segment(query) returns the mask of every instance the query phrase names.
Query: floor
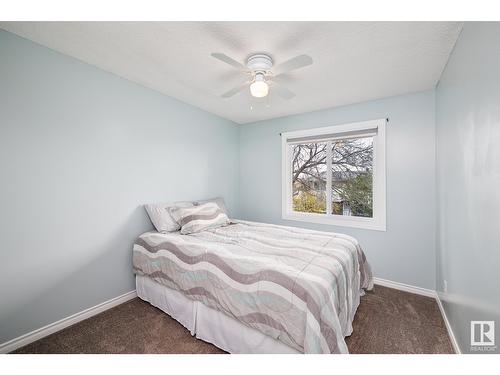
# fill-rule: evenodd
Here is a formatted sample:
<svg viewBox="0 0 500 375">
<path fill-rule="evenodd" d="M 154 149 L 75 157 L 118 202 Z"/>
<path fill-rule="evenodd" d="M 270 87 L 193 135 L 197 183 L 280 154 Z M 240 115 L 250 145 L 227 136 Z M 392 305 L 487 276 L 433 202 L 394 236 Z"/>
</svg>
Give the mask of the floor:
<svg viewBox="0 0 500 375">
<path fill-rule="evenodd" d="M 17 350 L 13 353 L 197 353 L 225 353 L 215 346 L 192 337 L 187 329 L 163 312 L 137 298 L 51 335 Z M 374 290 L 363 296 L 353 324 L 354 332 L 346 340 L 350 353 L 454 353 L 437 304 L 434 299 L 376 285 Z"/>
</svg>

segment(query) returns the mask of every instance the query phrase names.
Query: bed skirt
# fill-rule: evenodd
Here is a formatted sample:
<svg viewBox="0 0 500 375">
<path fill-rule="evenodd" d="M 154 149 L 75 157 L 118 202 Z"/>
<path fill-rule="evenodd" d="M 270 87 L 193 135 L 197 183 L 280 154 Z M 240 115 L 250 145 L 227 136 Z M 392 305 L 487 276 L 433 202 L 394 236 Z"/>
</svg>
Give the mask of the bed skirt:
<svg viewBox="0 0 500 375">
<path fill-rule="evenodd" d="M 136 284 L 137 294 L 140 298 L 163 311 L 175 319 L 190 331 L 192 335 L 199 339 L 213 344 L 226 352 L 237 354 L 255 353 L 266 354 L 299 354 L 296 350 L 277 340 L 241 323 L 237 320 L 207 306 L 200 302 L 191 300 L 179 292 L 158 283 L 148 277 L 136 275 Z"/>
</svg>

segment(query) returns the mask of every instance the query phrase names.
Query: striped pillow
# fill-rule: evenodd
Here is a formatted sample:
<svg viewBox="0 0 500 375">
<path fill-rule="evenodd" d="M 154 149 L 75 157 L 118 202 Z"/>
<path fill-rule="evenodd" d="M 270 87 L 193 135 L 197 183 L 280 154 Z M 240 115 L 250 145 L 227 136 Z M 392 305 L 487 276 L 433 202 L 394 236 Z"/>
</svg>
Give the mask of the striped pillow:
<svg viewBox="0 0 500 375">
<path fill-rule="evenodd" d="M 164 233 L 177 231 L 180 229 L 180 225 L 173 219 L 169 213 L 169 209 L 173 207 L 192 207 L 194 203 L 190 202 L 177 202 L 173 203 L 166 203 L 146 204 L 145 208 L 149 216 L 152 223 L 158 232 Z"/>
<path fill-rule="evenodd" d="M 191 207 L 173 207 L 169 209 L 169 212 L 172 217 L 181 227 L 181 234 L 187 234 L 200 232 L 208 229 L 227 225 L 229 222 L 228 216 L 224 213 L 216 203 L 210 202 Z"/>
</svg>

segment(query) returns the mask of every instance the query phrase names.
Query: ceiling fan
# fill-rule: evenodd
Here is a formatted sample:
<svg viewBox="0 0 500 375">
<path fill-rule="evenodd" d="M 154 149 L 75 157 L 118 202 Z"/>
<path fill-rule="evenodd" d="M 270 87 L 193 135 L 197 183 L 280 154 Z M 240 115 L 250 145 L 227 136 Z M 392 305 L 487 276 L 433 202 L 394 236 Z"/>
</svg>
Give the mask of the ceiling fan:
<svg viewBox="0 0 500 375">
<path fill-rule="evenodd" d="M 245 65 L 222 53 L 213 53 L 210 55 L 228 64 L 249 76 L 248 80 L 226 92 L 220 96 L 224 98 L 229 98 L 249 87 L 252 97 L 262 98 L 268 95 L 270 85 L 274 93 L 287 100 L 292 98 L 296 95 L 291 91 L 282 85 L 279 81 L 282 75 L 291 71 L 311 65 L 314 62 L 310 56 L 303 54 L 290 59 L 274 67 L 273 59 L 268 54 L 253 54 L 247 60 Z"/>
</svg>

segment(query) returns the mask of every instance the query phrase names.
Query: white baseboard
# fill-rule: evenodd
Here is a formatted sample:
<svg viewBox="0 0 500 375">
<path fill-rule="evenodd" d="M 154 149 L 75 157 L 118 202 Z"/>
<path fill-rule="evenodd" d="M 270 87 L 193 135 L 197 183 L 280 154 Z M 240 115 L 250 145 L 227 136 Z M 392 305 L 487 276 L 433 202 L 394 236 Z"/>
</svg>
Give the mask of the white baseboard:
<svg viewBox="0 0 500 375">
<path fill-rule="evenodd" d="M 138 293 L 134 290 L 114 298 L 70 316 L 28 333 L 4 343 L 0 344 L 0 354 L 10 352 L 72 325 L 132 299 L 136 297 Z M 439 296 L 436 291 L 428 289 L 374 277 L 374 283 L 383 286 L 411 293 L 430 297 L 435 299 L 437 303 L 444 321 L 453 347 L 457 354 L 461 354 L 457 341 L 447 317 Z"/>
<path fill-rule="evenodd" d="M 461 351 L 453 331 L 451 327 L 451 325 L 448 319 L 445 311 L 438 293 L 436 293 L 436 300 L 442 316 L 444 321 L 455 353 L 460 354 L 461 354 Z"/>
<path fill-rule="evenodd" d="M 134 290 L 89 308 L 70 316 L 40 328 L 4 343 L 0 344 L 0 354 L 7 353 L 17 349 L 65 328 L 69 326 L 84 320 L 111 308 L 135 298 L 137 294 L 135 290 Z"/>
<path fill-rule="evenodd" d="M 402 283 L 392 281 L 375 277 L 373 277 L 375 284 L 403 291 L 429 297 L 434 298 L 438 297 L 436 291 L 429 289 L 423 288 Z"/>
<path fill-rule="evenodd" d="M 447 316 L 437 292 L 433 290 L 414 286 L 402 283 L 392 281 L 384 279 L 374 277 L 374 282 L 375 284 L 407 292 L 424 296 L 430 297 L 435 299 L 438 305 L 441 314 L 445 323 L 451 343 L 456 354 L 461 354 L 460 348 L 457 341 L 447 317 Z"/>
</svg>

